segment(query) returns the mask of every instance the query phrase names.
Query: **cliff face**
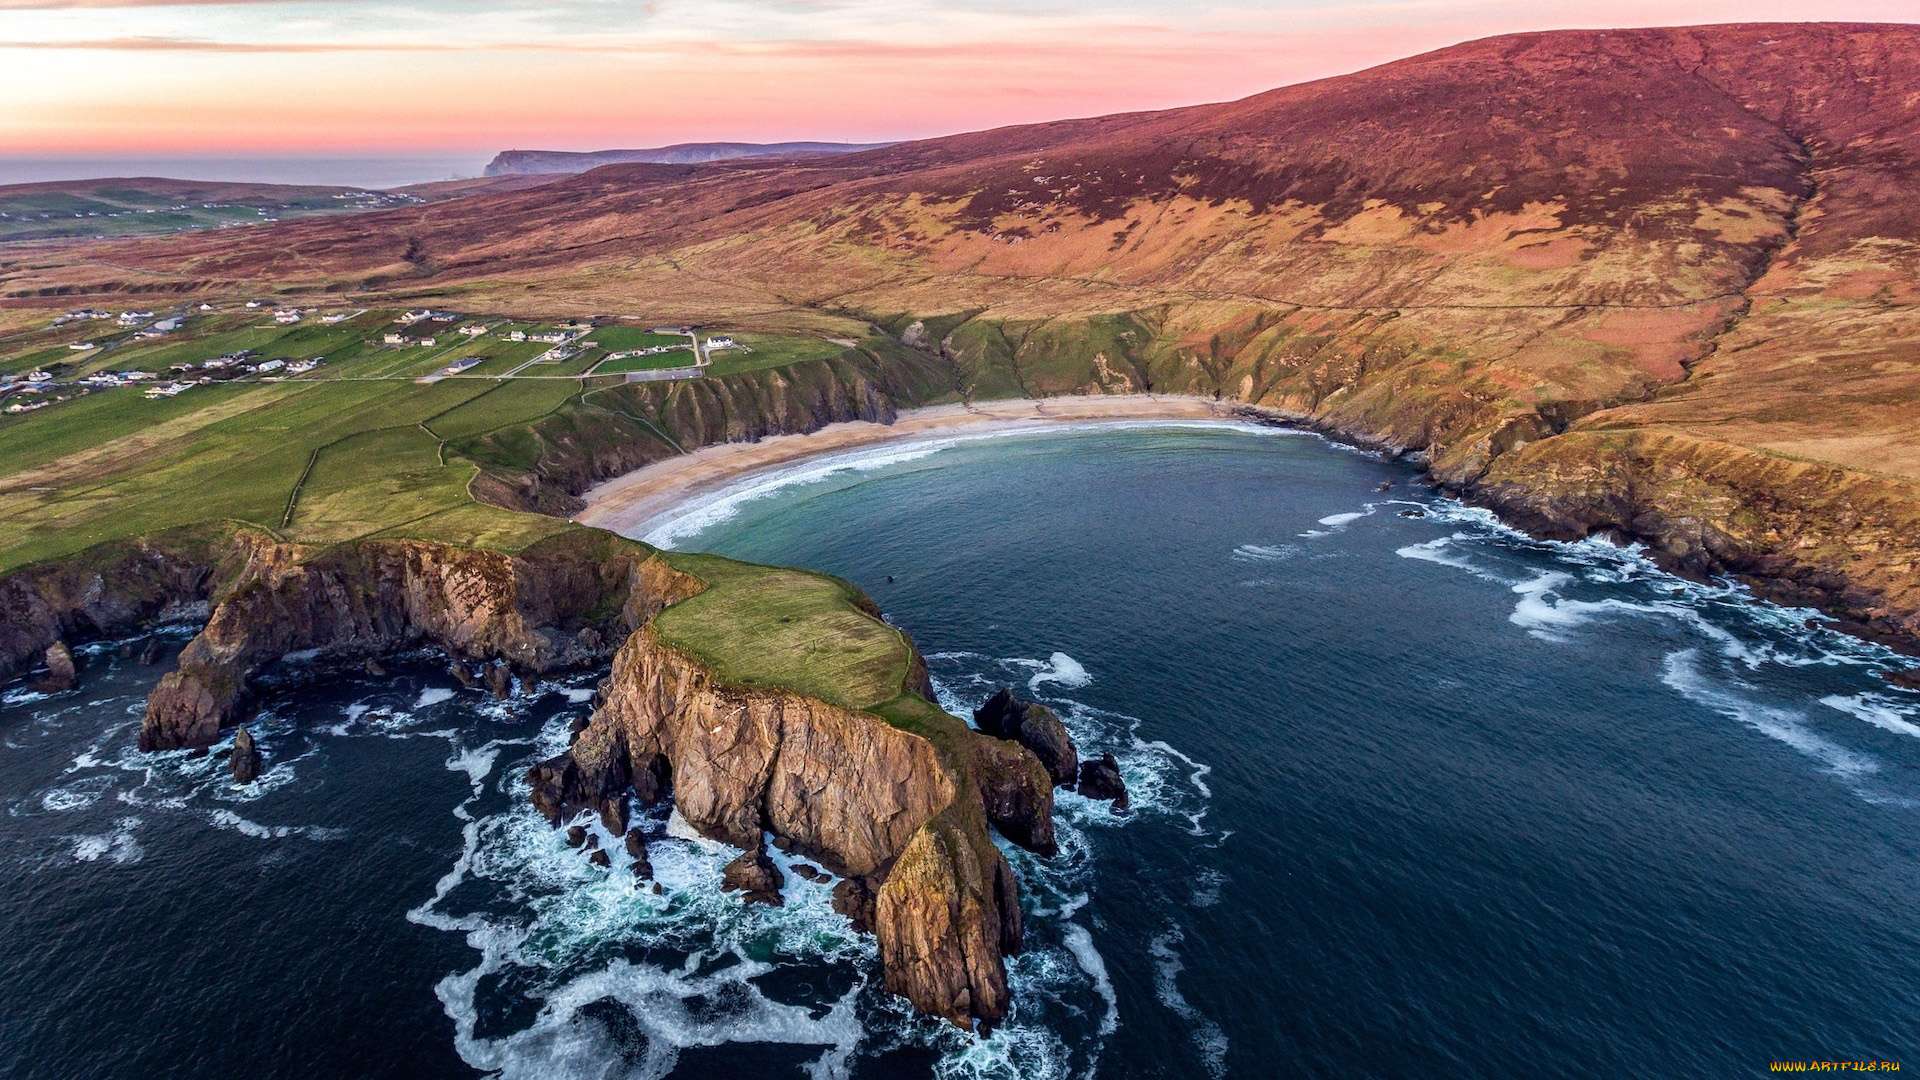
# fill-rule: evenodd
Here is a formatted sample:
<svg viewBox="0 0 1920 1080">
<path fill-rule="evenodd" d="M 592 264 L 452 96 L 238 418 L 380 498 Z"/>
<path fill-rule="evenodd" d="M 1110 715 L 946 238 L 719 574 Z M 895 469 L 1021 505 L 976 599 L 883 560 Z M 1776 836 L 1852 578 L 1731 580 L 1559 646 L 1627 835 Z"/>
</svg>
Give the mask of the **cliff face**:
<svg viewBox="0 0 1920 1080">
<path fill-rule="evenodd" d="M 142 750 L 207 746 L 246 709 L 248 679 L 288 653 L 311 651 L 326 659 L 369 657 L 431 643 L 466 661 L 498 661 L 522 672 L 540 672 L 601 657 L 632 628 L 697 585 L 648 552 L 609 535 L 581 532 L 556 535 L 514 556 L 419 541 L 378 539 L 319 552 L 257 538 L 249 543 L 245 563 L 202 631 L 182 652 L 178 670 L 167 674 L 150 696 L 140 735 Z"/>
<path fill-rule="evenodd" d="M 218 581 L 234 572 L 243 557 L 241 546 L 226 529 L 184 530 L 110 545 L 62 562 L 36 565 L 0 579 L 0 683 L 28 669 L 54 642 L 125 634 L 172 611 L 187 614 L 187 605 L 207 601 Z"/>
<path fill-rule="evenodd" d="M 772 435 L 810 432 L 832 423 L 859 420 L 891 424 L 898 406 L 909 406 L 954 391 L 952 375 L 939 360 L 879 337 L 832 359 L 800 362 L 776 369 L 672 383 L 634 383 L 594 391 L 578 403 L 522 428 L 476 437 L 455 447 L 484 469 L 472 487 L 475 494 L 494 505 L 565 516 L 585 505 L 576 497 L 594 484 L 680 452 L 716 443 L 755 440 Z"/>
<path fill-rule="evenodd" d="M 623 752 L 638 770 L 660 755 L 670 762 L 676 809 L 689 823 L 707 835 L 742 848 L 758 847 L 763 830 L 773 832 L 840 875 L 870 875 L 889 864 L 928 820 L 955 798 L 956 789 L 926 740 L 895 729 L 873 717 L 783 691 L 718 687 L 703 666 L 660 642 L 650 628 L 643 628 L 622 647 L 615 660 L 607 701 L 572 750 L 577 762 Z"/>
<path fill-rule="evenodd" d="M 1920 639 L 1920 596 L 1914 539 L 1920 532 L 1920 509 L 1907 486 L 1885 478 L 1755 452 L 1744 447 L 1637 430 L 1571 432 L 1500 458 L 1471 492 L 1523 528 L 1550 538 L 1575 539 L 1598 533 L 1645 542 L 1664 565 L 1695 574 L 1730 572 L 1744 577 L 1759 593 L 1784 603 L 1814 607 L 1841 618 L 1843 628 L 1911 650 Z"/>
<path fill-rule="evenodd" d="M 676 810 L 697 831 L 735 846 L 758 850 L 766 832 L 839 874 L 860 879 L 861 891 L 874 896 L 874 926 L 888 987 L 922 1010 L 963 1025 L 1003 1017 L 1009 1007 L 1004 958 L 1020 949 L 1023 927 L 1012 870 L 985 832 L 990 817 L 1014 842 L 1052 854 L 1052 784 L 1031 751 L 974 733 L 922 700 L 913 702 L 929 729 L 946 722 L 937 739 L 905 730 L 875 714 L 839 707 L 784 690 L 724 686 L 701 662 L 663 643 L 651 626 L 631 635 L 615 659 L 605 702 L 565 756 L 534 768 L 535 800 L 543 805 L 606 808 L 632 788 L 646 802 L 664 795 L 651 778 L 670 777 Z"/>
</svg>

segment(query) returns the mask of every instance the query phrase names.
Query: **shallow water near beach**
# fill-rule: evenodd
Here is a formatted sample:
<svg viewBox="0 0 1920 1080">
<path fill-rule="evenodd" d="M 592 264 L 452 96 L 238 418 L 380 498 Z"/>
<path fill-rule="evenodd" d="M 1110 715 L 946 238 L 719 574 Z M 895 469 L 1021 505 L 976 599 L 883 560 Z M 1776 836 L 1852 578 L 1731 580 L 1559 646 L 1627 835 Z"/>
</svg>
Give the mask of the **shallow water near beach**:
<svg viewBox="0 0 1920 1080">
<path fill-rule="evenodd" d="M 518 1076 L 681 1077 L 1585 1076 L 1659 1068 L 1677 1075 L 1746 1076 L 1779 1059 L 1900 1059 L 1920 1034 L 1920 852 L 1920 697 L 1877 678 L 1896 658 L 1723 587 L 1680 582 L 1612 545 L 1536 543 L 1414 484 L 1411 470 L 1304 435 L 1246 425 L 1133 423 L 887 448 L 754 480 L 652 534 L 673 546 L 830 571 L 862 585 L 926 652 L 945 706 L 963 715 L 1001 684 L 1053 704 L 1087 753 L 1114 752 L 1135 797 L 1129 813 L 1061 794 L 1062 855 L 1048 861 L 1011 851 L 1029 912 L 1028 951 L 1011 962 L 1017 1011 L 985 1041 L 910 1015 L 880 989 L 874 950 L 827 907 L 827 887 L 790 879 L 784 909 L 747 908 L 716 891 L 727 851 L 671 836 L 663 812 L 649 818 L 660 895 L 590 866 L 526 806 L 520 772 L 562 746 L 600 671 L 500 703 L 458 687 L 426 656 L 382 678 L 286 675 L 256 727 L 271 768 L 251 791 L 226 784 L 221 760 L 133 752 L 141 698 L 159 675 L 108 643 L 86 650 L 81 691 L 44 699 L 15 684 L 0 699 L 0 1077 Z"/>
</svg>

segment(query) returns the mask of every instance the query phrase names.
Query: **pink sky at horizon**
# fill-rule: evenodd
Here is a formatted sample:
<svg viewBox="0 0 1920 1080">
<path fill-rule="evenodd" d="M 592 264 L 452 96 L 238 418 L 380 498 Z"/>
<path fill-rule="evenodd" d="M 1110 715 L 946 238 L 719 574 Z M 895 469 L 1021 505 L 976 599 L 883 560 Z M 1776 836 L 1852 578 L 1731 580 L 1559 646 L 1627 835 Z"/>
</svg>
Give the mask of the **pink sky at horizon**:
<svg viewBox="0 0 1920 1080">
<path fill-rule="evenodd" d="M 501 0 L 449 10 L 441 0 L 284 0 L 223 4 L 175 4 L 130 0 L 0 0 L 0 155 L 19 157 L 388 154 L 487 154 L 503 148 L 592 149 L 694 141 L 895 140 L 1053 119 L 1226 100 L 1295 82 L 1344 73 L 1481 36 L 1535 29 L 1791 20 L 1911 21 L 1911 3 L 1845 0 L 1818 6 L 1789 0 L 1570 3 L 1552 11 L 1510 0 L 1283 0 L 1260 9 L 1151 0 L 1080 3 L 1001 0 L 968 8 L 943 0 L 710 0 L 700 5 L 572 0 L 537 7 Z"/>
</svg>

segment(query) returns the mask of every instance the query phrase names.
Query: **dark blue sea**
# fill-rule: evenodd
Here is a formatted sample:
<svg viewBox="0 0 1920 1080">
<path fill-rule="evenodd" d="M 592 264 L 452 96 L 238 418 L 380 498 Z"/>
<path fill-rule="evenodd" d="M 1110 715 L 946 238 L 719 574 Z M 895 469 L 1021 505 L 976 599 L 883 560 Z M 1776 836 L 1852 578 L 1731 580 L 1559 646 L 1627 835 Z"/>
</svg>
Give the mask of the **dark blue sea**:
<svg viewBox="0 0 1920 1080">
<path fill-rule="evenodd" d="M 716 888 L 730 850 L 669 835 L 663 813 L 650 818 L 660 895 L 589 865 L 525 804 L 524 765 L 559 750 L 601 672 L 584 672 L 501 703 L 456 685 L 432 655 L 394 663 L 384 679 L 282 670 L 256 726 L 271 768 L 251 790 L 232 787 L 219 760 L 134 750 L 141 700 L 192 628 L 168 631 L 164 662 L 147 668 L 113 641 L 86 649 L 80 691 L 48 698 L 6 687 L 0 732 L 0 1077 L 1225 1077 L 1757 1077 L 1774 1061 L 1900 1061 L 1920 1048 L 1920 697 L 1878 678 L 1899 659 L 1729 587 L 1670 578 L 1631 549 L 1535 542 L 1418 484 L 1414 470 L 1300 434 L 1247 425 L 1140 424 L 884 447 L 758 479 L 654 529 L 657 543 L 833 572 L 861 584 L 926 652 L 944 704 L 962 715 L 1002 684 L 1053 705 L 1087 754 L 1115 753 L 1135 797 L 1128 813 L 1061 794 L 1062 854 L 1049 861 L 1011 850 L 1029 914 L 1028 951 L 1012 962 L 1016 1014 L 985 1041 L 911 1015 L 880 988 L 874 948 L 829 910 L 826 887 L 790 878 L 785 908 L 746 908 Z"/>
</svg>

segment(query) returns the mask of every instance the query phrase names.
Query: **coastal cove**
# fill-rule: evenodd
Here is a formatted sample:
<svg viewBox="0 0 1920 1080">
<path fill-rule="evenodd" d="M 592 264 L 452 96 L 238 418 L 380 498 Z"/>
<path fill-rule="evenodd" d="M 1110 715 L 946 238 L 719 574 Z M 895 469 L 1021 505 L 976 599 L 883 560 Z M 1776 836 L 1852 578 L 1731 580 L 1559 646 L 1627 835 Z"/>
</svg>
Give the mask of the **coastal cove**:
<svg viewBox="0 0 1920 1080">
<path fill-rule="evenodd" d="M 768 463 L 632 523 L 663 546 L 832 572 L 862 588 L 925 652 L 939 704 L 962 717 L 1005 684 L 1058 710 L 1085 754 L 1114 753 L 1135 799 L 1124 813 L 1064 791 L 1057 799 L 1060 854 L 1049 859 L 1001 844 L 1021 880 L 1027 947 L 1009 962 L 1014 1011 L 984 1042 L 910 1013 L 881 988 L 872 939 L 851 934 L 821 887 L 789 874 L 784 908 L 743 905 L 717 888 L 731 849 L 670 836 L 663 806 L 643 815 L 661 896 L 592 866 L 527 804 L 524 770 L 564 748 L 605 667 L 545 677 L 499 701 L 447 677 L 441 657 L 316 682 L 287 664 L 262 685 L 258 732 L 269 767 L 255 791 L 234 788 L 218 759 L 134 751 L 140 701 L 157 675 L 103 642 L 83 650 L 81 691 L 45 698 L 12 686 L 0 708 L 0 794 L 15 824 L 4 857 L 26 884 L 0 906 L 9 1044 L 28 1071 L 206 1076 L 346 1071 L 359 1075 L 718 1074 L 897 1076 L 1266 1075 L 1290 1062 L 1309 1072 L 1391 1077 L 1436 1068 L 1512 1077 L 1619 1067 L 1653 1056 L 1701 1071 L 1817 1052 L 1896 1058 L 1913 1037 L 1914 933 L 1896 916 L 1916 902 L 1904 844 L 1920 799 L 1920 699 L 1879 679 L 1899 658 L 1722 585 L 1687 583 L 1610 544 L 1537 542 L 1418 483 L 1413 470 L 1302 432 L 1239 421 L 1131 415 L 1032 430 L 1029 418 Z M 96 904 L 70 914 L 73 947 L 41 953 L 54 897 L 84 887 Z M 289 887 L 315 899 L 298 913 L 261 905 Z M 219 1021 L 156 1024 L 185 1000 Z M 310 1016 L 304 987 L 319 983 L 337 1008 Z M 214 959 L 184 962 L 207 939 L 223 943 Z M 1512 1031 L 1528 1032 L 1530 1055 L 1511 1054 Z M 123 971 L 110 990 L 88 971 Z"/>
</svg>

